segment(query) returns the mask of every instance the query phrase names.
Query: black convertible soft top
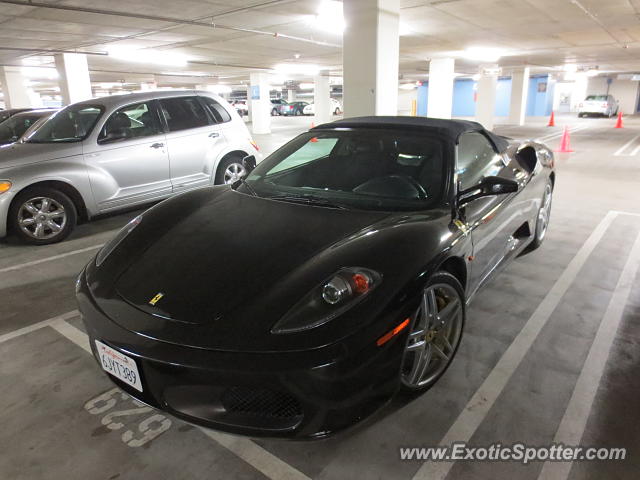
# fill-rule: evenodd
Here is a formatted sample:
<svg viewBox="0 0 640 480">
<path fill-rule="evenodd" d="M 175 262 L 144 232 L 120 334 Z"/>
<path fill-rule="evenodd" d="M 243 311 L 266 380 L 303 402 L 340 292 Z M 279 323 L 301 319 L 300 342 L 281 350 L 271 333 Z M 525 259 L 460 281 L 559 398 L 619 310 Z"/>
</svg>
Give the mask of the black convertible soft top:
<svg viewBox="0 0 640 480">
<path fill-rule="evenodd" d="M 462 133 L 477 131 L 484 133 L 494 144 L 499 152 L 503 152 L 508 146 L 508 140 L 484 129 L 482 125 L 474 121 L 441 119 L 425 117 L 401 116 L 368 116 L 364 117 L 358 117 L 348 118 L 320 125 L 313 129 L 353 128 L 362 127 L 386 127 L 397 128 L 401 127 L 422 128 L 430 130 L 456 143 L 459 137 Z"/>
</svg>

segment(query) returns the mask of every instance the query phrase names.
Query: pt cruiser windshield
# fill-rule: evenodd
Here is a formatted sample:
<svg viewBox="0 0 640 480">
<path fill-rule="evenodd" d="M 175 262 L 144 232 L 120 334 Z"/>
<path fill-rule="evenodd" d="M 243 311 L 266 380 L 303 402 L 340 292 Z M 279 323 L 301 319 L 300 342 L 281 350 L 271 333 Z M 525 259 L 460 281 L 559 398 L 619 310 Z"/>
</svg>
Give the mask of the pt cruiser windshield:
<svg viewBox="0 0 640 480">
<path fill-rule="evenodd" d="M 78 142 L 84 140 L 91 132 L 104 110 L 104 107 L 96 105 L 71 105 L 51 116 L 50 119 L 28 136 L 25 140 L 28 143 L 47 143 L 70 142 Z"/>
</svg>

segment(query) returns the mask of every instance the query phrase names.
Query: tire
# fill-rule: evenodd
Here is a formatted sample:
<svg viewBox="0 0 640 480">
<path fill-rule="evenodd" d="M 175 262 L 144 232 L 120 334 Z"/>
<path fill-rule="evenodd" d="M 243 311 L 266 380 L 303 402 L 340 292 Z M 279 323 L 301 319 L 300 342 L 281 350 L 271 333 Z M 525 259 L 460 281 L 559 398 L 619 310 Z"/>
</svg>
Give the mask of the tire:
<svg viewBox="0 0 640 480">
<path fill-rule="evenodd" d="M 546 236 L 551 210 L 553 191 L 553 184 L 549 178 L 545 187 L 545 191 L 543 195 L 541 206 L 536 217 L 536 226 L 533 240 L 527 248 L 527 252 L 533 251 L 541 246 Z M 542 227 L 540 216 L 543 212 L 543 209 L 546 209 L 544 225 Z"/>
<path fill-rule="evenodd" d="M 56 243 L 66 239 L 76 226 L 77 220 L 77 209 L 74 203 L 67 195 L 56 189 L 47 187 L 32 187 L 18 194 L 13 201 L 9 211 L 9 228 L 22 242 L 37 245 L 44 245 Z M 58 227 L 52 228 L 53 224 Z"/>
<path fill-rule="evenodd" d="M 271 112 L 271 116 L 277 116 L 278 114 L 278 110 L 275 108 L 273 108 Z"/>
<path fill-rule="evenodd" d="M 456 277 L 447 272 L 440 271 L 433 274 L 422 291 L 418 300 L 418 307 L 413 315 L 403 354 L 399 375 L 400 391 L 406 393 L 419 393 L 428 390 L 446 371 L 454 359 L 462 337 L 466 317 L 465 298 L 464 289 Z M 443 315 L 446 317 L 429 328 L 424 326 L 430 321 L 422 316 L 425 304 L 428 311 L 432 311 L 430 305 L 435 303 L 428 298 L 434 298 L 437 310 L 436 317 L 440 320 L 439 316 L 448 309 L 452 309 Z M 422 376 L 415 373 L 421 370 L 419 364 L 415 363 L 426 358 L 420 355 L 429 356 Z M 449 359 L 445 360 L 438 354 L 438 350 Z M 448 338 L 446 345 L 442 337 Z"/>
<path fill-rule="evenodd" d="M 340 113 L 340 109 L 338 108 L 337 107 L 334 111 L 334 115 L 339 115 Z"/>
<path fill-rule="evenodd" d="M 213 182 L 217 185 L 224 184 L 232 184 L 240 178 L 246 176 L 246 170 L 242 163 L 242 158 L 238 156 L 231 156 L 223 159 L 219 164 L 216 171 L 215 181 Z"/>
</svg>

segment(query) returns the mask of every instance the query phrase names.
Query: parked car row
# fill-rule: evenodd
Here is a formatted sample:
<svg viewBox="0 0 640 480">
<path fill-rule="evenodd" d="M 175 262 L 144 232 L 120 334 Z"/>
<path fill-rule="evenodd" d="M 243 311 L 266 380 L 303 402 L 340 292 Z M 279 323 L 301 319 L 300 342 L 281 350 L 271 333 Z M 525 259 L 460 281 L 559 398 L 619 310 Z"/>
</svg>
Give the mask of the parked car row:
<svg viewBox="0 0 640 480">
<path fill-rule="evenodd" d="M 19 109 L 19 112 L 9 116 L 5 120 L 0 122 L 0 145 L 4 145 L 16 142 L 29 130 L 36 128 L 56 111 L 53 109 Z"/>
<path fill-rule="evenodd" d="M 10 231 L 26 242 L 40 245 L 61 241 L 71 233 L 78 219 L 90 219 L 98 215 L 152 202 L 202 186 L 237 182 L 246 172 L 244 158 L 253 156 L 253 161 L 260 162 L 261 156 L 244 123 L 234 108 L 219 96 L 208 92 L 185 91 L 126 94 L 89 100 L 70 105 L 48 116 L 37 128 L 30 129 L 18 142 L 0 147 L 0 238 Z"/>
</svg>

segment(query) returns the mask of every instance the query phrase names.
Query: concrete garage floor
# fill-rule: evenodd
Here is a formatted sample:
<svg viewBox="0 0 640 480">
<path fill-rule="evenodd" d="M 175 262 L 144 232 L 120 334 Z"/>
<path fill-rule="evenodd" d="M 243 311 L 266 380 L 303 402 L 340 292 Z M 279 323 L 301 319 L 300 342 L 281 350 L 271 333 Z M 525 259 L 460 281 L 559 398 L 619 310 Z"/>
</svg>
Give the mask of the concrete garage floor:
<svg viewBox="0 0 640 480">
<path fill-rule="evenodd" d="M 552 444 L 554 437 L 572 439 L 570 433 L 586 419 L 584 436 L 568 443 L 590 446 L 627 447 L 626 461 L 575 463 L 568 474 L 552 477 L 573 479 L 636 478 L 640 467 L 640 388 L 638 381 L 640 354 L 640 278 L 636 272 L 638 251 L 630 252 L 640 232 L 640 126 L 640 119 L 626 119 L 626 129 L 613 130 L 614 119 L 578 119 L 573 116 L 560 118 L 558 124 L 577 128 L 571 139 L 575 153 L 557 155 L 558 173 L 551 224 L 544 247 L 513 262 L 470 306 L 465 334 L 456 360 L 440 382 L 426 394 L 411 401 L 398 399 L 377 415 L 375 420 L 335 438 L 314 442 L 252 440 L 199 429 L 138 404 L 114 389 L 88 352 L 87 340 L 75 310 L 73 282 L 77 273 L 103 242 L 138 212 L 104 218 L 79 227 L 69 241 L 48 248 L 24 247 L 11 240 L 0 243 L 0 433 L 0 479 L 122 479 L 271 478 L 275 479 L 408 478 L 444 478 L 455 479 L 538 478 L 544 464 L 469 462 L 425 464 L 399 460 L 399 446 L 430 446 L 464 439 L 474 446 L 520 442 L 538 446 Z M 266 153 L 309 126 L 309 118 L 275 118 L 272 137 L 255 136 Z M 497 133 L 530 138 L 556 135 L 547 142 L 554 148 L 558 147 L 560 127 L 546 128 L 542 124 L 518 128 L 500 126 Z M 591 376 L 606 361 L 600 385 Z M 564 464 L 547 464 L 545 475 Z M 613 336 L 613 347 L 608 351 L 607 333 Z M 576 384 L 582 393 L 571 400 Z M 590 387 L 596 396 L 590 409 Z"/>
</svg>

